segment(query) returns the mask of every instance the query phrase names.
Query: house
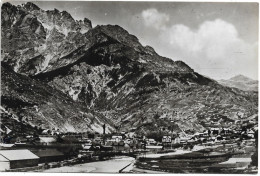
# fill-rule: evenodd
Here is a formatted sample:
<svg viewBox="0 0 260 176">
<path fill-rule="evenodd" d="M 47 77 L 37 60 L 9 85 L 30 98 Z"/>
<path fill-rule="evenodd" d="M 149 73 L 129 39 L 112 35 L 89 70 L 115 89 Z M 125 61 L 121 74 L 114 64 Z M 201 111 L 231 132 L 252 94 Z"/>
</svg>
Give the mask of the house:
<svg viewBox="0 0 260 176">
<path fill-rule="evenodd" d="M 43 137 L 45 136 L 41 136 L 39 137 L 40 141 L 39 142 L 45 145 L 48 145 L 57 141 L 56 140 L 54 137 L 49 136 Z"/>
<path fill-rule="evenodd" d="M 0 150 L 0 171 L 2 171 L 19 168 L 30 167 L 37 166 L 39 161 L 39 157 L 30 151 L 26 149 L 22 149 L 20 150 Z"/>
<path fill-rule="evenodd" d="M 180 140 L 181 145 L 182 144 L 186 144 L 188 142 L 189 138 L 185 137 L 181 137 Z"/>
<path fill-rule="evenodd" d="M 171 143 L 171 136 L 163 136 L 162 141 L 162 143 Z"/>
<path fill-rule="evenodd" d="M 254 136 L 255 132 L 253 130 L 249 130 L 247 133 L 247 136 L 253 138 L 254 138 Z"/>
<path fill-rule="evenodd" d="M 156 145 L 156 141 L 153 139 L 148 139 L 148 141 L 147 141 L 149 145 Z"/>
<path fill-rule="evenodd" d="M 214 142 L 216 142 L 217 141 L 217 137 L 211 137 L 207 140 Z"/>
<path fill-rule="evenodd" d="M 112 137 L 112 141 L 113 140 L 117 142 L 121 141 L 123 138 L 121 135 L 113 135 Z"/>
<path fill-rule="evenodd" d="M 98 145 L 100 145 L 103 141 L 104 140 L 100 137 L 96 137 L 93 141 L 93 144 Z"/>
<path fill-rule="evenodd" d="M 210 128 L 211 133 L 214 134 L 218 135 L 220 131 L 220 129 L 218 128 Z"/>
<path fill-rule="evenodd" d="M 221 133 L 222 134 L 226 135 L 230 133 L 232 131 L 228 128 L 222 128 Z"/>
<path fill-rule="evenodd" d="M 204 136 L 204 133 L 200 133 L 198 132 L 194 134 L 194 137 L 199 138 Z"/>
<path fill-rule="evenodd" d="M 82 144 L 83 151 L 84 150 L 85 150 L 89 151 L 92 145 L 86 144 Z"/>
<path fill-rule="evenodd" d="M 208 137 L 209 135 L 208 131 L 204 131 L 203 134 L 204 137 Z"/>
</svg>

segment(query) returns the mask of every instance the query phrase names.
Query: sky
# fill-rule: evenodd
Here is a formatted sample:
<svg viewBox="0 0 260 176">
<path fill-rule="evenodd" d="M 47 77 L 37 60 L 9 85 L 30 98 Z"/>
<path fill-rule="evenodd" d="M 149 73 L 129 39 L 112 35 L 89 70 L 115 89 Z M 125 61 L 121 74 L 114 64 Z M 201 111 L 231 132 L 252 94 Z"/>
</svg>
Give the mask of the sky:
<svg viewBox="0 0 260 176">
<path fill-rule="evenodd" d="M 244 75 L 253 79 L 258 79 L 258 3 L 254 2 L 249 3 L 235 2 L 237 3 L 225 2 L 137 2 L 125 1 L 118 2 L 92 1 L 39 1 L 35 2 L 31 1 L 44 10 L 52 10 L 55 8 L 61 11 L 65 10 L 71 14 L 76 20 L 87 18 L 91 20 L 93 26 L 109 24 L 117 24 L 124 28 L 130 33 L 138 37 L 142 45 L 148 45 L 153 47 L 157 53 L 173 60 L 182 60 L 197 72 L 201 74 L 217 80 L 222 79 L 228 79 L 239 74 Z M 21 2 L 11 2 L 14 4 L 21 4 Z"/>
</svg>

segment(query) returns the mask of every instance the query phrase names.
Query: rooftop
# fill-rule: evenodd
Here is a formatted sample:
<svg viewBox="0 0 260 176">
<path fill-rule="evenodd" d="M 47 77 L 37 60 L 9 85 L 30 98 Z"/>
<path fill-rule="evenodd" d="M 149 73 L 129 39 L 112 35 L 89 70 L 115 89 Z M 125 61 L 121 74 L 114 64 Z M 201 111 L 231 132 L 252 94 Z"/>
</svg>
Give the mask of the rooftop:
<svg viewBox="0 0 260 176">
<path fill-rule="evenodd" d="M 34 159 L 38 159 L 39 157 L 34 154 L 30 151 L 26 149 L 21 149 L 23 150 L 0 150 L 0 161 L 4 161 L 9 160 L 9 161 L 14 160 L 12 161 L 17 160 Z"/>
</svg>

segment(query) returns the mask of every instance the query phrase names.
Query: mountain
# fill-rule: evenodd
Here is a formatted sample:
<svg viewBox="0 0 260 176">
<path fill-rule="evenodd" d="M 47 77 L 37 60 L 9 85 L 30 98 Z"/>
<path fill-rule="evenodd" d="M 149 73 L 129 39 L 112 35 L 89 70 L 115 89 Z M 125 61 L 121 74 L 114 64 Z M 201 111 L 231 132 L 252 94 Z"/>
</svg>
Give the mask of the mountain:
<svg viewBox="0 0 260 176">
<path fill-rule="evenodd" d="M 72 130 L 67 126 L 72 126 L 76 131 L 97 130 L 102 123 L 108 123 L 110 131 L 120 128 L 120 130 L 134 130 L 139 134 L 162 134 L 170 132 L 183 132 L 187 130 L 202 130 L 209 126 L 220 126 L 236 127 L 235 121 L 256 116 L 258 112 L 258 97 L 256 92 L 247 92 L 223 86 L 214 80 L 205 77 L 196 72 L 182 61 L 175 61 L 158 55 L 151 46 L 142 46 L 137 37 L 128 33 L 125 29 L 117 25 L 98 25 L 92 29 L 90 21 L 86 19 L 82 22 L 74 20 L 67 12 L 60 12 L 59 10 L 45 11 L 31 3 L 20 6 L 14 6 L 6 2 L 2 7 L 2 71 L 2 89 L 1 96 L 7 98 L 1 104 L 19 115 L 20 111 L 25 109 L 26 115 L 37 113 L 30 107 L 38 106 L 44 117 L 36 115 L 35 120 L 40 119 L 42 123 L 49 127 L 56 126 L 62 126 L 65 132 Z M 12 101 L 18 102 L 20 108 L 12 107 Z M 77 30 L 76 25 L 83 25 L 82 30 Z M 20 83 L 17 88 L 15 82 Z M 85 114 L 85 119 L 80 118 Z M 47 113 L 53 111 L 53 115 Z"/>
<path fill-rule="evenodd" d="M 56 9 L 48 11 L 44 11 L 32 3 L 29 2 L 17 7 L 7 3 L 3 3 L 1 12 L 2 18 L 1 22 L 2 28 L 2 60 L 12 67 L 17 73 L 36 74 L 47 69 L 60 58 L 67 55 L 87 42 L 83 34 L 92 28 L 91 21 L 86 18 L 82 21 L 74 20 L 70 14 L 64 11 L 61 12 Z"/>
<path fill-rule="evenodd" d="M 94 131 L 102 132 L 102 126 L 105 122 L 107 124 L 109 131 L 114 128 L 112 123 L 109 126 L 109 123 L 103 115 L 92 111 L 79 104 L 75 103 L 69 96 L 49 86 L 31 78 L 24 75 L 18 74 L 16 73 L 3 63 L 1 63 L 1 106 L 10 111 L 15 113 L 17 119 L 19 120 L 19 116 L 24 122 L 24 119 L 30 119 L 29 124 L 33 126 L 37 126 L 42 128 L 49 129 L 55 128 L 60 130 L 64 132 L 69 131 L 73 132 L 84 131 Z"/>
<path fill-rule="evenodd" d="M 224 80 L 224 79 L 217 81 L 221 84 L 225 86 L 238 88 L 238 89 L 246 91 L 258 91 L 258 81 L 256 80 L 254 80 L 242 75 L 239 75 L 235 76 L 227 80 Z"/>
</svg>

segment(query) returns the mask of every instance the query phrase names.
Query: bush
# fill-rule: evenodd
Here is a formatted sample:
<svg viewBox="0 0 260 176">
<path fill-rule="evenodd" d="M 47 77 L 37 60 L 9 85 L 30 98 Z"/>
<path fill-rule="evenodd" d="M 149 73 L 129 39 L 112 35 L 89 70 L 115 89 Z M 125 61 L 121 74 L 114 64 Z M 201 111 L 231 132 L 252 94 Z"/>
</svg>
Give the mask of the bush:
<svg viewBox="0 0 260 176">
<path fill-rule="evenodd" d="M 185 145 L 184 148 L 186 151 L 188 149 L 188 145 Z"/>
<path fill-rule="evenodd" d="M 190 144 L 189 147 L 191 151 L 194 147 L 194 145 Z"/>
</svg>

